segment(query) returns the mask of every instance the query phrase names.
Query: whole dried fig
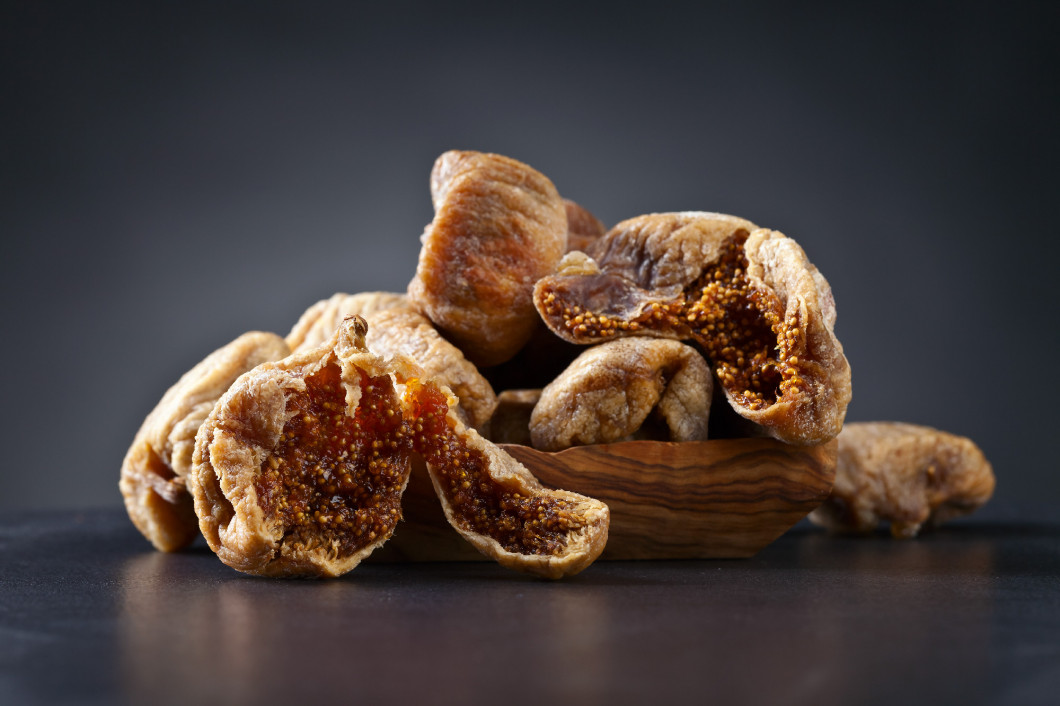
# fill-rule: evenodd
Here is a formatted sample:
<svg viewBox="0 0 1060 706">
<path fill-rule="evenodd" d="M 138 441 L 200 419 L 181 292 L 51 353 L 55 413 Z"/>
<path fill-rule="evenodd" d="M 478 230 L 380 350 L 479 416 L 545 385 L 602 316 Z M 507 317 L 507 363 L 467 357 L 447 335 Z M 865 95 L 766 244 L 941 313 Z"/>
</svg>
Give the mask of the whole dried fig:
<svg viewBox="0 0 1060 706">
<path fill-rule="evenodd" d="M 987 502 L 995 488 L 995 478 L 991 467 L 981 451 L 971 440 L 928 427 L 892 422 L 848 423 L 838 436 L 839 446 L 834 487 L 828 499 L 809 516 L 812 521 L 836 531 L 869 533 L 882 521 L 889 521 L 891 534 L 898 538 L 913 538 L 925 523 L 936 525 L 955 517 L 971 513 Z"/>
<path fill-rule="evenodd" d="M 587 349 L 555 380 L 544 388 L 531 416 L 530 429 L 533 447 L 554 452 L 577 445 L 599 444 L 639 438 L 679 441 L 701 441 L 706 439 L 713 386 L 709 367 L 701 355 L 691 347 L 673 340 L 638 337 L 610 341 Z M 653 420 L 662 428 L 656 430 L 649 429 Z"/>
<path fill-rule="evenodd" d="M 521 162 L 495 154 L 449 151 L 438 157 L 431 174 L 431 190 L 436 214 L 424 233 L 416 274 L 408 288 L 409 299 L 473 362 L 482 366 L 495 365 L 512 357 L 528 340 L 538 322 L 531 296 L 535 281 L 552 271 L 567 248 L 567 225 L 564 204 L 552 183 L 543 175 Z"/>
</svg>

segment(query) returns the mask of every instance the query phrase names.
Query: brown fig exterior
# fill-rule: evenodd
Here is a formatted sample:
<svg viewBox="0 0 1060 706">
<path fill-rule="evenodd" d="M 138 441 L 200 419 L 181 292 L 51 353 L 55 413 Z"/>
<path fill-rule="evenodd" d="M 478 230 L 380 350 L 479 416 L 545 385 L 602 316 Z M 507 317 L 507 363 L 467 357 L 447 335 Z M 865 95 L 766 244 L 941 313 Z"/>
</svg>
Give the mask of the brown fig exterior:
<svg viewBox="0 0 1060 706">
<path fill-rule="evenodd" d="M 545 176 L 521 162 L 497 154 L 453 151 L 440 155 L 431 174 L 431 190 L 436 214 L 424 233 L 416 274 L 408 288 L 409 299 L 476 365 L 496 365 L 512 357 L 531 337 L 538 320 L 531 297 L 535 281 L 552 272 L 568 246 L 565 206 L 553 184 Z"/>
<path fill-rule="evenodd" d="M 120 473 L 119 487 L 130 519 L 140 532 L 160 551 L 176 551 L 189 545 L 199 534 L 193 503 L 186 485 L 186 479 L 191 469 L 196 434 L 217 401 L 240 375 L 264 362 L 280 359 L 288 354 L 289 350 L 283 339 L 271 333 L 249 332 L 212 353 L 186 373 L 165 394 L 138 431 L 123 461 Z"/>
<path fill-rule="evenodd" d="M 409 307 L 409 302 L 405 294 L 375 291 L 353 294 L 337 293 L 327 299 L 316 302 L 303 313 L 286 337 L 287 342 L 292 352 L 298 352 L 318 347 L 332 338 L 335 332 L 346 318 L 352 316 L 368 317 L 378 312 L 394 308 Z"/>
<path fill-rule="evenodd" d="M 534 449 L 557 451 L 577 445 L 604 444 L 637 439 L 654 439 L 679 442 L 706 440 L 713 386 L 710 370 L 705 360 L 694 348 L 674 340 L 639 337 L 631 337 L 611 341 L 588 348 L 555 380 L 544 388 L 531 416 L 530 429 Z"/>
<path fill-rule="evenodd" d="M 992 468 L 982 452 L 970 439 L 923 426 L 891 422 L 848 423 L 840 434 L 835 484 L 826 502 L 809 516 L 812 521 L 838 532 L 864 533 L 872 531 L 882 522 L 889 522 L 892 535 L 897 538 L 913 538 L 925 524 L 936 525 L 952 518 L 971 513 L 987 502 L 992 495 L 996 483 Z"/>
</svg>

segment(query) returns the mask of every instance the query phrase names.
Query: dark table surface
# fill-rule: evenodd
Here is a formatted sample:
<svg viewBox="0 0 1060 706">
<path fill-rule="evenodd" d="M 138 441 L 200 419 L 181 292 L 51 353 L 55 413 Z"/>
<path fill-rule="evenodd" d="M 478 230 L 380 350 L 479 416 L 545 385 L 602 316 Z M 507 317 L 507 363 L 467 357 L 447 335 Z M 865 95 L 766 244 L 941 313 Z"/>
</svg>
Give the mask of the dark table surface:
<svg viewBox="0 0 1060 706">
<path fill-rule="evenodd" d="M 289 581 L 248 578 L 219 563 L 205 547 L 174 555 L 156 554 L 117 510 L 17 515 L 0 520 L 0 703 L 392 703 L 517 704 L 714 703 L 796 704 L 949 703 L 1060 704 L 1060 519 L 990 513 L 902 542 L 882 534 L 862 539 L 832 537 L 802 523 L 751 560 L 598 563 L 570 580 L 547 583 L 488 564 L 363 564 L 341 580 Z"/>
</svg>

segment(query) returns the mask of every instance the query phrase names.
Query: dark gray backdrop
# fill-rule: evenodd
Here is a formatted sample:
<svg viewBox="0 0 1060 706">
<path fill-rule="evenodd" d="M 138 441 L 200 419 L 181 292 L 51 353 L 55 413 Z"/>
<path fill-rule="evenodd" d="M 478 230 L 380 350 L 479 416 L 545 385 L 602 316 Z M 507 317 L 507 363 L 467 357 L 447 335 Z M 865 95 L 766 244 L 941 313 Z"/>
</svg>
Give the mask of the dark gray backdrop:
<svg viewBox="0 0 1060 706">
<path fill-rule="evenodd" d="M 910 4 L 870 10 L 858 4 L 747 3 L 727 10 L 677 11 L 658 4 L 505 8 L 494 2 L 454 9 L 398 2 L 372 10 L 263 3 L 227 6 L 150 3 L 118 9 L 24 3 L 6 6 L 0 28 L 2 231 L 4 442 L 0 508 L 116 505 L 120 459 L 140 422 L 169 384 L 204 355 L 250 328 L 285 332 L 307 305 L 336 291 L 402 290 L 414 271 L 420 232 L 431 216 L 427 179 L 434 157 L 450 147 L 500 152 L 532 164 L 609 224 L 647 211 L 712 210 L 738 214 L 796 237 L 833 286 L 839 313 L 837 331 L 853 367 L 854 397 L 847 419 L 901 419 L 935 426 L 975 438 L 996 466 L 999 500 L 1052 502 L 1059 499 L 1050 357 L 1058 348 L 1055 283 L 1057 172 L 1057 14 L 1054 4 Z"/>
</svg>

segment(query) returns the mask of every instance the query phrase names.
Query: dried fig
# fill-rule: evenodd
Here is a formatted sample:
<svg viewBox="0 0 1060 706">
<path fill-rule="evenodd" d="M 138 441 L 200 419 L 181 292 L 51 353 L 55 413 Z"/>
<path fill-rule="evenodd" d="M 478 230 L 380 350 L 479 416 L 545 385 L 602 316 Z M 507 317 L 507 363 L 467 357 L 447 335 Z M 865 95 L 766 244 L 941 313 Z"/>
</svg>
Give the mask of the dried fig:
<svg viewBox="0 0 1060 706">
<path fill-rule="evenodd" d="M 834 334 L 835 306 L 829 286 L 798 245 L 779 232 L 758 228 L 744 219 L 718 214 L 688 212 L 641 216 L 619 224 L 590 248 L 592 257 L 578 252 L 567 254 L 554 275 L 545 277 L 535 285 L 534 299 L 541 316 L 556 334 L 575 343 L 594 343 L 614 337 L 644 335 L 695 341 L 703 348 L 732 408 L 740 415 L 764 427 L 767 433 L 784 442 L 808 445 L 822 443 L 839 434 L 850 397 L 850 367 Z"/>
<path fill-rule="evenodd" d="M 465 422 L 482 431 L 496 403 L 496 396 L 490 384 L 466 358 L 458 348 L 447 341 L 436 331 L 427 318 L 413 309 L 407 295 L 382 292 L 366 292 L 353 295 L 339 293 L 317 303 L 305 311 L 286 338 L 293 352 L 314 348 L 330 338 L 346 316 L 358 315 L 367 319 L 369 328 L 366 340 L 370 350 L 385 357 L 400 353 L 410 356 L 432 376 L 451 388 L 461 400 L 459 411 L 466 416 Z"/>
<path fill-rule="evenodd" d="M 510 567 L 554 578 L 578 572 L 597 558 L 606 541 L 609 514 L 605 504 L 577 494 L 544 489 L 526 469 L 464 424 L 454 411 L 457 401 L 448 388 L 433 381 L 409 358 L 398 353 L 385 361 L 367 350 L 365 319 L 352 317 L 344 321 L 328 344 L 259 366 L 240 377 L 220 399 L 198 432 L 189 483 L 203 536 L 223 562 L 243 572 L 269 576 L 336 576 L 349 571 L 390 537 L 400 517 L 400 499 L 409 478 L 412 454 L 422 456 L 449 523 L 479 551 Z"/>
<path fill-rule="evenodd" d="M 384 362 L 367 350 L 364 341 L 366 326 L 359 316 L 345 320 L 326 345 L 294 354 L 278 362 L 262 364 L 240 377 L 220 399 L 197 434 L 190 484 L 201 531 L 220 560 L 241 572 L 267 576 L 337 576 L 352 569 L 390 536 L 400 517 L 400 498 L 409 476 L 411 444 L 392 374 L 401 361 Z"/>
<path fill-rule="evenodd" d="M 871 532 L 882 521 L 889 521 L 891 534 L 899 538 L 913 538 L 925 523 L 935 525 L 955 517 L 971 513 L 987 502 L 995 488 L 995 478 L 991 467 L 981 451 L 971 440 L 928 427 L 893 422 L 849 423 L 838 436 L 839 446 L 834 487 L 828 499 L 810 515 L 811 521 L 837 531 L 850 532 Z"/>
<path fill-rule="evenodd" d="M 615 340 L 592 347 L 584 352 L 554 381 L 544 388 L 531 416 L 530 429 L 533 447 L 548 451 L 556 451 L 578 445 L 599 444 L 639 438 L 679 441 L 706 441 L 713 386 L 709 365 L 695 349 L 677 341 L 639 337 Z M 655 420 L 663 429 L 651 429 Z M 653 410 L 655 419 L 648 420 Z"/>
<path fill-rule="evenodd" d="M 464 356 L 459 349 L 441 336 L 426 317 L 408 307 L 396 307 L 365 316 L 368 324 L 367 345 L 371 351 L 384 356 L 405 355 L 413 359 L 424 371 L 426 376 L 450 388 L 460 402 L 455 412 L 462 415 L 462 421 L 480 431 L 485 429 L 497 404 L 497 398 L 490 384 Z"/>
<path fill-rule="evenodd" d="M 542 174 L 515 160 L 495 154 L 449 151 L 438 157 L 431 174 L 431 190 L 436 214 L 424 233 L 416 274 L 408 288 L 409 297 L 472 362 L 482 366 L 495 365 L 512 357 L 527 342 L 538 322 L 531 296 L 535 281 L 552 271 L 566 249 L 567 227 L 564 204 L 552 183 Z"/>
<path fill-rule="evenodd" d="M 128 514 L 136 527 L 160 551 L 176 551 L 190 544 L 198 535 L 198 524 L 185 480 L 191 468 L 196 433 L 217 401 L 238 376 L 260 364 L 287 356 L 289 350 L 283 339 L 271 333 L 249 332 L 215 351 L 185 374 L 165 394 L 140 427 L 125 457 L 121 468 L 119 485 Z"/>
<path fill-rule="evenodd" d="M 375 313 L 397 307 L 407 307 L 409 303 L 406 295 L 386 292 L 363 292 L 356 294 L 337 293 L 328 299 L 319 301 L 305 311 L 288 334 L 286 340 L 292 352 L 297 352 L 317 347 L 330 339 L 344 319 L 350 316 L 358 316 L 367 317 Z"/>
<path fill-rule="evenodd" d="M 595 560 L 606 544 L 610 516 L 607 506 L 600 501 L 570 492 L 544 488 L 525 467 L 496 446 L 465 426 L 451 410 L 456 401 L 442 388 L 429 381 L 409 380 L 405 390 L 406 413 L 413 426 L 413 448 L 423 457 L 448 521 L 475 548 L 505 566 L 550 578 L 558 578 L 579 572 Z"/>
</svg>

